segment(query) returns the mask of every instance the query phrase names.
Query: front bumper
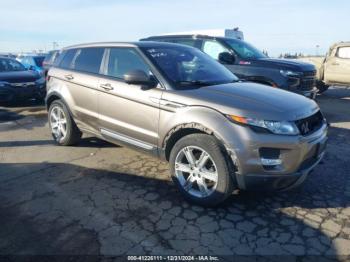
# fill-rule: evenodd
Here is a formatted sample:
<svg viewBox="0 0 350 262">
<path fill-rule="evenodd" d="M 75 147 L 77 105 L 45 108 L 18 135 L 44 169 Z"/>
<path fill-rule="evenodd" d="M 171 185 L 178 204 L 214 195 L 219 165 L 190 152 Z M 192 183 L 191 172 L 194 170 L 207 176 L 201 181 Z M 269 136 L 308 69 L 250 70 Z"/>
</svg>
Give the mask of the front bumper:
<svg viewBox="0 0 350 262">
<path fill-rule="evenodd" d="M 44 98 L 46 93 L 46 91 L 45 84 L 36 84 L 38 85 L 33 85 L 21 87 L 7 86 L 0 88 L 0 102 L 11 102 L 17 99 L 21 99 L 40 98 Z"/>
<path fill-rule="evenodd" d="M 239 188 L 245 190 L 284 190 L 295 186 L 303 182 L 307 176 L 312 170 L 323 158 L 327 142 L 327 134 L 328 128 L 326 122 L 322 127 L 312 134 L 308 136 L 283 136 L 267 134 L 258 134 L 246 127 L 238 127 L 246 129 L 240 131 L 245 133 L 245 140 L 239 146 L 235 145 L 228 150 L 237 169 L 235 176 Z M 262 161 L 261 148 L 267 148 L 279 151 L 279 158 L 282 163 L 275 166 L 263 166 Z"/>
<path fill-rule="evenodd" d="M 262 190 L 266 191 L 273 190 L 288 190 L 296 187 L 302 184 L 305 180 L 309 174 L 319 163 L 323 159 L 325 152 L 322 152 L 321 154 L 312 159 L 311 163 L 307 168 L 301 169 L 296 172 L 291 174 L 279 175 L 247 175 L 242 178 L 240 187 L 250 190 Z"/>
<path fill-rule="evenodd" d="M 302 76 L 298 77 L 288 77 L 287 80 L 286 86 L 288 90 L 299 94 L 314 100 L 316 97 L 317 92 L 316 83 L 316 71 L 305 71 L 307 72 L 303 72 Z"/>
<path fill-rule="evenodd" d="M 316 99 L 317 91 L 317 90 L 318 89 L 314 88 L 310 90 L 297 90 L 293 92 L 295 92 L 306 97 L 311 99 L 314 100 Z"/>
</svg>

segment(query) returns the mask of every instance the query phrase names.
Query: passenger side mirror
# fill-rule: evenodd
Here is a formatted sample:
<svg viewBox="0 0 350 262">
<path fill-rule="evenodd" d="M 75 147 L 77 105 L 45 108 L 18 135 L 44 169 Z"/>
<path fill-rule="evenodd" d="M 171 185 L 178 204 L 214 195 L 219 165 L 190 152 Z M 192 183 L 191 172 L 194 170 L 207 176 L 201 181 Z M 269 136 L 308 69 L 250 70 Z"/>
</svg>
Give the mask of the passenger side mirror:
<svg viewBox="0 0 350 262">
<path fill-rule="evenodd" d="M 218 58 L 219 62 L 226 64 L 233 64 L 235 62 L 235 58 L 231 53 L 227 52 L 224 52 L 220 53 Z"/>
<path fill-rule="evenodd" d="M 149 75 L 147 75 L 144 71 L 140 70 L 134 70 L 130 71 L 125 74 L 124 75 L 124 81 L 129 84 L 140 85 L 145 85 L 150 86 L 155 85 L 155 81 L 151 79 Z"/>
<path fill-rule="evenodd" d="M 31 65 L 27 67 L 28 70 L 35 71 L 35 67 L 32 65 Z"/>
</svg>

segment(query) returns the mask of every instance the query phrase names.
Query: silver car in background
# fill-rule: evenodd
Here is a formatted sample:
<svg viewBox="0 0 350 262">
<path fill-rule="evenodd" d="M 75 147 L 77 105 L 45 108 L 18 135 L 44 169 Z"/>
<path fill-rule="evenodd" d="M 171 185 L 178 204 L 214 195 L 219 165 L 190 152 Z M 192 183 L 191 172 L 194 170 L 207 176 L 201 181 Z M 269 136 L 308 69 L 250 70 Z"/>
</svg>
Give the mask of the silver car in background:
<svg viewBox="0 0 350 262">
<path fill-rule="evenodd" d="M 152 154 L 170 163 L 172 178 L 185 197 L 196 204 L 211 206 L 222 202 L 236 189 L 287 189 L 300 184 L 323 157 L 327 138 L 327 123 L 315 102 L 300 95 L 258 84 L 240 81 L 226 68 L 207 55 L 196 49 L 176 44 L 148 42 L 134 43 L 98 43 L 77 45 L 63 49 L 53 67 L 49 70 L 47 86 L 48 91 L 46 100 L 49 113 L 49 124 L 54 139 L 60 145 L 72 145 L 77 143 L 84 132 L 114 143 L 130 146 Z"/>
</svg>

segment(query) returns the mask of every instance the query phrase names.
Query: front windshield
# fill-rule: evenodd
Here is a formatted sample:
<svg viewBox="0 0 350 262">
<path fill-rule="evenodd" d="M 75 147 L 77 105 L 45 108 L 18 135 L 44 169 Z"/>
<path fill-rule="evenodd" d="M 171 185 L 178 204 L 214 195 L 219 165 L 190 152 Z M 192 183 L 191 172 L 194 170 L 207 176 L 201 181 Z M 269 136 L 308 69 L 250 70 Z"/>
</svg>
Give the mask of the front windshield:
<svg viewBox="0 0 350 262">
<path fill-rule="evenodd" d="M 36 65 L 39 67 L 42 67 L 43 66 L 43 62 L 45 58 L 45 56 L 36 56 L 38 57 L 33 57 L 34 60 Z"/>
<path fill-rule="evenodd" d="M 266 58 L 267 56 L 265 55 L 259 50 L 253 46 L 243 41 L 232 39 L 225 39 L 224 41 L 231 47 L 240 58 L 245 59 L 255 59 Z"/>
<path fill-rule="evenodd" d="M 24 71 L 26 70 L 24 66 L 20 63 L 17 61 L 13 59 L 1 59 L 0 57 L 0 72 L 4 72 L 19 71 Z"/>
<path fill-rule="evenodd" d="M 176 84 L 177 87 L 183 88 L 187 86 L 212 85 L 233 82 L 238 80 L 236 76 L 219 63 L 202 52 L 194 48 L 182 46 L 177 46 L 165 46 L 145 47 L 141 48 L 143 51 L 161 72 L 165 75 L 167 79 Z"/>
</svg>

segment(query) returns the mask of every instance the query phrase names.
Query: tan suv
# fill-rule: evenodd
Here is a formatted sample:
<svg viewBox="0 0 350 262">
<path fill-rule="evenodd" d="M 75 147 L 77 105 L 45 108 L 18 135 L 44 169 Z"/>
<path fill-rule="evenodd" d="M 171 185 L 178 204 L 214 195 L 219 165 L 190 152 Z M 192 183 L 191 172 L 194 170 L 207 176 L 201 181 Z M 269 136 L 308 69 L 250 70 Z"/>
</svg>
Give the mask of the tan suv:
<svg viewBox="0 0 350 262">
<path fill-rule="evenodd" d="M 73 46 L 63 50 L 48 74 L 48 91 L 46 100 L 49 113 L 49 124 L 55 141 L 60 145 L 72 145 L 78 142 L 83 132 L 96 136 L 114 143 L 127 145 L 153 154 L 170 162 L 172 178 L 187 199 L 198 204 L 207 205 L 214 205 L 226 199 L 234 189 L 285 189 L 299 185 L 323 157 L 327 138 L 327 123 L 315 102 L 300 95 L 258 84 L 238 81 L 232 73 L 209 56 L 194 48 L 168 43 L 139 42 L 135 43 L 99 43 Z"/>
</svg>

